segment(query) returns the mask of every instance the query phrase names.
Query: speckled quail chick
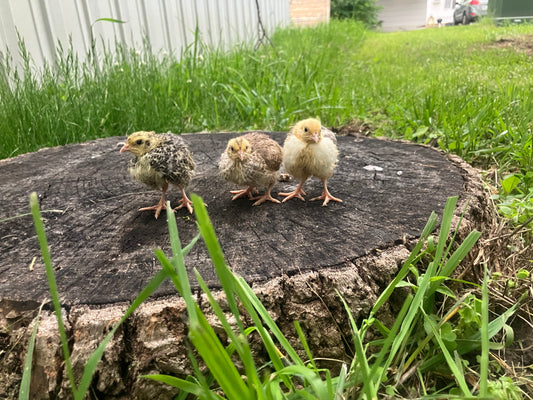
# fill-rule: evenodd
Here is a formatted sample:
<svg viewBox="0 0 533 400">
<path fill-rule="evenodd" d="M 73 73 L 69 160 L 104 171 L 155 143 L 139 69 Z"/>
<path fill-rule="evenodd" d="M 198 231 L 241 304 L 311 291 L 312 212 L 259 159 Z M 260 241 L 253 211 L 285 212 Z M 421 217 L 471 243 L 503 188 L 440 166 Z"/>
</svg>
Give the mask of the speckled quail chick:
<svg viewBox="0 0 533 400">
<path fill-rule="evenodd" d="M 180 187 L 182 197 L 179 201 L 179 206 L 175 210 L 185 207 L 192 213 L 192 202 L 187 196 L 185 190 L 189 184 L 194 173 L 195 165 L 192 155 L 188 147 L 180 136 L 171 133 L 157 134 L 153 132 L 140 131 L 131 134 L 120 150 L 121 153 L 128 151 L 135 156 L 130 162 L 128 169 L 131 176 L 138 181 L 154 189 L 162 190 L 161 200 L 154 206 L 142 208 L 138 211 L 155 210 L 155 218 L 157 218 L 162 210 L 166 209 L 165 195 L 170 183 Z"/>
<path fill-rule="evenodd" d="M 229 140 L 226 150 L 220 156 L 219 167 L 220 175 L 226 180 L 241 186 L 246 186 L 246 189 L 231 191 L 234 195 L 232 200 L 245 196 L 247 196 L 252 200 L 256 200 L 253 204 L 254 206 L 259 205 L 268 200 L 275 203 L 281 202 L 271 196 L 271 190 L 275 183 L 279 177 L 279 171 L 282 160 L 282 148 L 277 142 L 265 134 L 254 132 Z M 266 187 L 266 192 L 261 196 L 253 197 L 258 192 L 257 188 Z"/>
</svg>

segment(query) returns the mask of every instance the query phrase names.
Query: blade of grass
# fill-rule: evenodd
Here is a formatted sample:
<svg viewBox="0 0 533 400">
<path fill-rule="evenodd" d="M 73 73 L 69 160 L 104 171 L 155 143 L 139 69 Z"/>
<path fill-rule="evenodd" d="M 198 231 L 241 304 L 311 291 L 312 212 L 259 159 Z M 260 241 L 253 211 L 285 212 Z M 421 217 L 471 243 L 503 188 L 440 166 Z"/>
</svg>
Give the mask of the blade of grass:
<svg viewBox="0 0 533 400">
<path fill-rule="evenodd" d="M 80 383 L 77 399 L 83 399 L 90 385 L 94 373 L 107 345 L 121 324 L 147 299 L 161 284 L 167 276 L 167 274 L 163 269 L 155 275 L 134 300 L 126 312 L 108 334 L 91 355 L 86 363 Z M 189 252 L 199 238 L 199 234 L 187 245 L 183 251 L 180 249 L 179 253 L 183 256 Z M 167 209 L 169 209 L 171 205 L 167 204 Z"/>
<path fill-rule="evenodd" d="M 438 343 L 444 357 L 462 392 L 464 397 L 472 397 L 469 389 L 461 370 L 458 367 L 454 359 L 449 352 L 444 343 L 441 337 L 437 331 L 435 326 L 431 318 L 429 318 L 425 311 L 421 309 L 422 312 L 426 321 L 431 328 L 434 336 Z"/>
<path fill-rule="evenodd" d="M 378 298 L 369 315 L 370 320 L 386 301 L 387 301 L 398 284 L 409 273 L 411 265 L 418 255 L 428 237 L 435 229 L 437 221 L 437 215 L 433 212 L 430 216 L 421 234 L 420 238 L 400 270 L 388 286 Z"/>
<path fill-rule="evenodd" d="M 470 232 L 468 236 L 454 252 L 450 257 L 448 261 L 443 265 L 440 275 L 442 276 L 449 277 L 462 260 L 466 257 L 481 236 L 481 232 L 475 230 Z"/>
<path fill-rule="evenodd" d="M 443 212 L 439 235 L 439 239 L 437 245 L 435 253 L 434 261 L 436 265 L 440 265 L 443 254 L 444 249 L 448 240 L 450 230 L 451 226 L 451 223 L 458 198 L 457 196 L 448 198 Z"/>
<path fill-rule="evenodd" d="M 405 372 L 416 358 L 423 350 L 428 343 L 433 339 L 433 335 L 434 334 L 430 333 L 420 342 L 415 350 L 407 360 L 403 367 L 403 372 Z M 443 324 L 447 322 L 452 316 L 456 314 L 466 298 L 470 295 L 470 292 L 464 295 L 458 300 L 455 303 L 441 320 L 437 326 L 437 330 L 440 330 Z"/>
<path fill-rule="evenodd" d="M 338 296 L 341 300 L 343 304 L 350 321 L 356 354 L 356 358 L 362 378 L 363 383 L 362 392 L 365 393 L 368 399 L 377 399 L 377 392 L 374 380 L 375 376 L 372 377 L 365 351 L 363 345 L 363 338 L 362 338 L 356 323 L 350 310 L 348 305 L 338 290 L 336 290 Z"/>
<path fill-rule="evenodd" d="M 244 308 L 246 309 L 255 325 L 258 332 L 262 339 L 271 360 L 276 370 L 282 369 L 284 364 L 280 357 L 279 351 L 276 347 L 270 335 L 263 326 L 262 319 L 267 325 L 277 339 L 296 364 L 304 365 L 296 352 L 271 318 L 269 314 L 248 285 L 242 278 L 236 278 L 225 262 L 221 248 L 206 210 L 203 201 L 199 196 L 192 194 L 191 197 L 197 219 L 200 232 L 209 252 L 230 307 L 231 312 L 237 317 L 239 313 L 236 302 L 236 298 L 240 299 Z M 244 328 L 240 318 L 235 318 L 241 332 Z M 289 388 L 293 384 L 287 380 L 284 382 Z"/>
<path fill-rule="evenodd" d="M 233 331 L 224 313 L 203 279 L 197 270 L 195 268 L 195 274 L 200 287 L 207 297 L 213 311 L 221 323 L 231 342 L 227 349 L 230 353 L 230 346 L 235 348 L 241 359 L 245 368 L 248 387 L 252 390 L 261 386 L 257 369 L 254 361 L 252 355 L 247 338 L 247 332 L 250 332 L 256 328 L 248 328 L 238 337 Z"/>
<path fill-rule="evenodd" d="M 71 389 L 76 398 L 78 390 L 76 386 L 70 358 L 70 353 L 66 331 L 62 316 L 61 307 L 57 285 L 54 273 L 43 223 L 40 212 L 38 198 L 36 193 L 32 192 L 30 196 L 30 205 L 34 223 L 43 259 L 51 297 L 57 321 L 60 338 L 67 374 Z"/>
<path fill-rule="evenodd" d="M 99 345 L 89 358 L 84 368 L 77 395 L 74 399 L 83 400 L 92 380 L 94 373 L 107 345 L 119 327 L 144 301 L 157 289 L 167 276 L 165 272 L 161 270 L 154 276 L 132 303 L 126 312 Z"/>
<path fill-rule="evenodd" d="M 393 325 L 388 334 L 377 356 L 371 371 L 370 374 L 372 376 L 376 376 L 378 369 L 384 370 L 388 369 L 390 365 L 386 364 L 382 365 L 383 360 L 387 354 L 393 342 L 397 336 L 399 330 L 404 320 L 406 314 L 410 306 L 413 299 L 413 294 L 408 294 L 395 320 Z"/>
<path fill-rule="evenodd" d="M 226 264 L 223 253 L 218 241 L 217 237 L 203 201 L 199 196 L 192 194 L 191 198 L 194 210 L 197 220 L 200 233 L 206 245 L 217 274 L 227 299 L 229 307 L 234 316 L 239 316 L 238 308 L 234 294 L 235 290 L 234 283 L 234 278 Z M 244 328 L 240 318 L 236 318 L 237 323 L 241 332 Z"/>
<path fill-rule="evenodd" d="M 449 244 L 443 256 L 443 259 L 447 259 L 447 257 L 450 252 L 460 227 L 467 209 L 470 203 L 470 197 L 466 202 L 463 211 L 460 216 L 459 220 L 456 227 L 455 226 L 454 232 L 449 242 Z M 438 274 L 446 275 L 441 271 L 441 270 L 438 270 Z"/>
<path fill-rule="evenodd" d="M 489 355 L 489 347 L 488 310 L 488 305 L 489 301 L 487 284 L 488 280 L 487 266 L 484 263 L 484 273 L 482 285 L 481 323 L 480 331 L 481 339 L 481 349 L 480 372 L 479 395 L 484 398 L 488 398 L 488 377 Z"/>
<path fill-rule="evenodd" d="M 457 196 L 447 198 L 447 201 L 443 213 L 439 232 L 439 236 L 432 265 L 436 267 L 434 275 L 440 275 L 437 273 L 441 268 L 441 262 L 444 250 L 448 241 L 453 215 L 458 198 Z M 434 306 L 434 301 L 436 288 L 441 284 L 441 280 L 439 280 L 432 282 L 424 300 L 424 309 L 426 313 L 430 313 Z"/>
<path fill-rule="evenodd" d="M 334 399 L 332 400 L 342 400 L 346 397 L 344 397 L 344 392 L 346 383 L 347 371 L 347 365 L 343 363 L 339 374 L 335 390 Z"/>
<path fill-rule="evenodd" d="M 157 250 L 156 254 L 166 274 L 172 281 L 184 299 L 189 319 L 189 338 L 213 375 L 229 399 L 249 399 L 253 398 L 251 391 L 246 385 L 217 336 L 193 298 L 180 244 L 175 217 L 169 204 L 167 204 L 167 217 L 173 252 L 172 262 L 168 260 L 161 250 Z M 201 223 L 199 222 L 200 231 L 202 234 Z"/>
<path fill-rule="evenodd" d="M 488 336 L 489 340 L 492 338 L 505 327 L 506 321 L 514 314 L 520 303 L 518 302 L 488 324 Z M 456 351 L 461 355 L 466 354 L 481 347 L 481 333 L 479 331 L 467 339 L 459 339 L 456 341 L 457 345 Z M 425 361 L 420 365 L 419 370 L 423 373 L 431 369 L 436 365 L 443 361 L 443 354 L 438 354 Z"/>
<path fill-rule="evenodd" d="M 272 358 L 271 350 L 275 355 L 279 355 L 270 336 L 266 331 L 261 320 L 263 320 L 266 325 L 280 344 L 290 357 L 293 363 L 300 365 L 304 365 L 302 360 L 286 338 L 261 302 L 250 287 L 243 278 L 238 278 L 236 282 L 238 283 L 237 287 L 238 289 L 239 297 L 256 325 L 261 336 L 269 342 L 269 346 L 273 346 L 269 352 Z M 273 361 L 276 367 L 283 366 L 280 357 L 274 357 Z"/>
<path fill-rule="evenodd" d="M 182 379 L 167 375 L 155 374 L 153 375 L 145 375 L 140 377 L 151 379 L 178 388 L 183 391 L 194 395 L 199 397 L 203 399 L 216 399 L 218 398 L 214 393 L 209 390 L 206 391 L 201 385 Z"/>
<path fill-rule="evenodd" d="M 300 365 L 292 365 L 284 368 L 280 370 L 275 372 L 274 375 L 282 376 L 284 375 L 289 377 L 296 376 L 301 376 L 306 382 L 310 384 L 313 390 L 313 396 L 308 397 L 315 400 L 318 399 L 328 399 L 329 397 L 326 384 L 320 377 L 320 375 L 314 371 L 304 366 Z M 306 391 L 299 391 L 298 393 L 305 396 Z"/>
<path fill-rule="evenodd" d="M 424 299 L 430 284 L 431 276 L 436 272 L 436 265 L 431 261 L 426 272 L 421 278 L 419 287 L 410 305 L 406 315 L 403 321 L 398 334 L 395 338 L 391 346 L 391 350 L 387 359 L 384 365 L 390 365 L 392 361 L 398 354 L 399 349 L 405 346 L 408 339 L 409 339 L 410 333 L 414 328 L 416 322 L 420 317 L 420 311 L 424 304 Z M 387 371 L 383 369 L 377 382 L 382 382 Z"/>
<path fill-rule="evenodd" d="M 294 325 L 299 338 L 300 343 L 304 349 L 310 362 L 314 369 L 317 369 L 314 359 L 305 336 L 303 332 L 300 324 L 298 321 L 294 321 Z"/>
<path fill-rule="evenodd" d="M 169 275 L 185 302 L 187 307 L 189 317 L 192 321 L 195 317 L 195 304 L 190 285 L 184 261 L 184 257 L 178 233 L 175 216 L 168 200 L 167 203 L 166 213 L 172 252 L 172 257 L 170 261 L 179 279 L 173 279 L 173 277 Z M 166 266 L 161 260 L 167 260 L 162 251 L 158 250 L 156 254 L 164 268 Z"/>
<path fill-rule="evenodd" d="M 209 369 L 229 400 L 254 399 L 255 397 L 252 392 L 246 385 L 237 369 L 226 351 L 220 342 L 214 331 L 201 311 L 197 308 L 197 322 L 190 325 L 189 338 L 196 348 Z"/>
<path fill-rule="evenodd" d="M 19 400 L 30 400 L 30 390 L 32 367 L 34 347 L 39 325 L 41 312 L 43 307 L 45 303 L 43 302 L 40 306 L 37 314 L 28 346 L 26 355 L 24 365 L 23 373 L 21 383 L 19 389 Z"/>
</svg>

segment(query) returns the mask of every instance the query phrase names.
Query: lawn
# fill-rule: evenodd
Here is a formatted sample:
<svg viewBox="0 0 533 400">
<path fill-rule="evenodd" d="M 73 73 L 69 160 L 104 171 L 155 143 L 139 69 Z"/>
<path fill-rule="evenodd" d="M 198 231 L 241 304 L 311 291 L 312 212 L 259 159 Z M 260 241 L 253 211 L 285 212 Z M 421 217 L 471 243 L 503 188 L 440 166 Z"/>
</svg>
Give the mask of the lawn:
<svg viewBox="0 0 533 400">
<path fill-rule="evenodd" d="M 426 231 L 420 248 L 413 250 L 411 264 L 406 262 L 394 284 L 413 288 L 401 312 L 412 330 L 399 326 L 376 328 L 385 335 L 383 341 L 372 345 L 386 347 L 386 352 L 363 355 L 370 349 L 363 347 L 365 332 L 375 322 L 366 320 L 363 327 L 354 325 L 354 346 L 359 357 L 347 371 L 346 394 L 412 396 L 414 392 L 395 386 L 377 361 L 387 361 L 391 370 L 404 365 L 391 363 L 403 357 L 389 349 L 413 355 L 443 349 L 448 367 L 458 380 L 438 387 L 425 386 L 435 381 L 423 374 L 438 372 L 431 366 L 415 375 L 417 395 L 485 395 L 497 385 L 516 395 L 516 376 L 500 365 L 499 373 L 488 357 L 488 332 L 496 327 L 511 329 L 501 318 L 488 325 L 489 292 L 491 309 L 509 309 L 519 296 L 509 298 L 512 288 L 526 281 L 531 289 L 531 219 L 533 215 L 533 62 L 533 25 L 494 27 L 490 23 L 386 34 L 368 31 L 356 23 L 335 21 L 312 29 L 283 29 L 272 35 L 273 46 L 265 46 L 256 51 L 244 45 L 229 53 L 214 52 L 197 41 L 179 58 L 123 49 L 98 56 L 102 63 L 79 64 L 72 49 L 63 48 L 57 64 L 37 72 L 26 53 L 27 64 L 20 72 L 8 62 L 0 67 L 0 130 L 3 136 L 0 159 L 42 148 L 110 136 L 123 136 L 137 130 L 172 131 L 176 133 L 204 131 L 285 130 L 302 117 L 315 116 L 335 131 L 346 125 L 370 135 L 404 139 L 429 144 L 457 154 L 480 169 L 504 222 L 498 236 L 513 230 L 515 240 L 506 257 L 521 254 L 514 268 L 503 273 L 489 264 L 489 274 L 469 296 L 457 293 L 457 302 L 450 310 L 428 310 L 427 302 L 438 291 L 452 294 L 434 283 L 440 272 L 453 273 L 449 266 L 465 256 L 445 249 L 447 237 L 433 238 Z M 452 344 L 458 334 L 468 341 L 479 330 L 486 336 L 477 340 L 483 350 L 478 365 L 475 358 L 466 361 Z M 234 371 L 236 383 L 252 393 L 260 384 L 260 375 L 244 380 Z M 242 302 L 256 302 L 240 280 L 232 285 Z M 161 256 L 160 261 L 180 292 L 187 288 L 172 272 L 171 264 Z M 301 388 L 280 373 L 277 384 L 298 392 Z M 296 357 L 291 375 L 302 375 L 306 364 Z M 409 340 L 411 333 L 425 330 L 429 335 L 416 344 Z M 456 376 L 465 373 L 480 379 L 479 387 Z M 207 330 L 190 299 L 191 318 Z M 480 237 L 476 233 L 458 249 L 465 251 Z M 365 379 L 368 373 L 384 377 L 384 382 Z M 207 389 L 158 377 L 200 391 Z M 204 214 L 203 233 L 209 234 L 209 222 Z M 308 381 L 316 383 L 325 371 L 319 371 Z M 410 285 L 402 279 L 412 273 L 416 279 Z M 282 360 L 274 358 L 275 367 L 283 368 Z M 431 360 L 427 355 L 418 365 L 425 365 Z M 394 341 L 394 328 L 403 341 Z M 332 393 L 328 380 L 323 393 Z M 179 250 L 171 261 L 180 260 Z M 247 362 L 251 356 L 241 349 Z M 308 393 L 321 389 L 312 385 Z M 507 375 L 513 382 L 498 379 Z M 384 293 L 384 300 L 396 286 Z M 345 381 L 336 376 L 334 384 Z M 521 386 L 531 388 L 530 382 Z"/>
<path fill-rule="evenodd" d="M 287 29 L 278 31 L 272 38 L 274 46 L 255 51 L 244 45 L 229 53 L 213 52 L 198 42 L 191 45 L 178 61 L 174 57 L 151 54 L 150 50 L 134 51 L 123 49 L 98 55 L 101 65 L 79 63 L 72 49 L 64 46 L 56 65 L 37 72 L 22 45 L 27 63 L 21 72 L 8 62 L 0 67 L 0 96 L 3 106 L 0 110 L 0 126 L 4 142 L 0 150 L 0 159 L 46 147 L 110 136 L 125 135 L 137 130 L 155 130 L 159 132 L 236 131 L 251 129 L 286 130 L 299 118 L 319 116 L 324 125 L 335 128 L 349 123 L 368 124 L 370 134 L 429 143 L 456 154 L 491 174 L 488 180 L 504 214 L 517 223 L 525 223 L 533 214 L 533 157 L 531 129 L 533 112 L 531 46 L 533 27 L 527 25 L 496 28 L 487 24 L 384 34 L 367 31 L 357 24 L 336 21 L 313 29 Z"/>
</svg>

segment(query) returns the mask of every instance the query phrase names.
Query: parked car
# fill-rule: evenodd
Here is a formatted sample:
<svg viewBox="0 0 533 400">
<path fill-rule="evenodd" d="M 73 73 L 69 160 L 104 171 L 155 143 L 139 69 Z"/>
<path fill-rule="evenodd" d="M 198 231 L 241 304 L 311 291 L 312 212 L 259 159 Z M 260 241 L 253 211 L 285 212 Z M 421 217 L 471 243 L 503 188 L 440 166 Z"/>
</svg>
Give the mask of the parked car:
<svg viewBox="0 0 533 400">
<path fill-rule="evenodd" d="M 455 8 L 453 14 L 453 19 L 454 25 L 461 24 L 465 25 L 478 20 L 480 16 L 484 16 L 487 14 L 488 4 L 488 0 L 464 0 L 464 1 L 456 3 Z"/>
</svg>

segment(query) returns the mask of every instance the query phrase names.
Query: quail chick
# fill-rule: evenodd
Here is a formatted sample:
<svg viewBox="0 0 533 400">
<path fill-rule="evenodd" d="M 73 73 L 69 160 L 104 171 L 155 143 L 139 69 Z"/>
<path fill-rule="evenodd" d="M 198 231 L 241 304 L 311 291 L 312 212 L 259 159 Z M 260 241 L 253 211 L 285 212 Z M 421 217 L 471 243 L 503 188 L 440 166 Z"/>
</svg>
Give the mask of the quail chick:
<svg viewBox="0 0 533 400">
<path fill-rule="evenodd" d="M 226 150 L 222 153 L 219 163 L 219 171 L 222 177 L 226 180 L 242 186 L 247 186 L 246 189 L 231 191 L 234 195 L 232 200 L 245 196 L 247 196 L 252 200 L 256 200 L 253 204 L 254 206 L 259 205 L 268 200 L 275 203 L 281 202 L 271 196 L 271 189 L 279 177 L 279 170 L 282 160 L 282 148 L 276 141 L 264 134 L 254 132 L 229 140 Z M 264 195 L 255 197 L 253 195 L 259 192 L 255 188 L 266 187 L 266 191 Z"/>
<path fill-rule="evenodd" d="M 192 213 L 192 203 L 186 194 L 185 189 L 189 184 L 194 173 L 195 165 L 191 152 L 180 136 L 171 133 L 159 134 L 152 132 L 141 131 L 130 134 L 119 153 L 128 151 L 135 156 L 130 162 L 128 170 L 131 176 L 138 181 L 154 189 L 162 190 L 161 200 L 154 206 L 142 208 L 138 211 L 155 210 L 155 218 L 157 219 L 161 211 L 166 209 L 165 194 L 170 183 L 179 186 L 183 197 L 179 200 L 179 206 L 175 210 L 185 207 Z"/>
<path fill-rule="evenodd" d="M 286 171 L 299 181 L 297 188 L 293 192 L 279 194 L 286 197 L 283 202 L 295 197 L 305 201 L 302 195 L 306 194 L 302 188 L 306 180 L 312 176 L 318 177 L 323 183 L 323 191 L 321 196 L 311 199 L 311 201 L 318 200 L 323 200 L 323 206 L 326 206 L 330 200 L 338 202 L 342 202 L 342 200 L 335 197 L 330 194 L 327 187 L 327 181 L 333 174 L 337 161 L 338 152 L 335 134 L 322 126 L 319 120 L 312 118 L 297 122 L 288 134 L 283 146 L 283 161 Z"/>
</svg>

